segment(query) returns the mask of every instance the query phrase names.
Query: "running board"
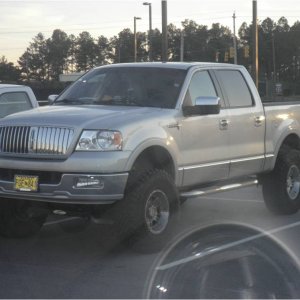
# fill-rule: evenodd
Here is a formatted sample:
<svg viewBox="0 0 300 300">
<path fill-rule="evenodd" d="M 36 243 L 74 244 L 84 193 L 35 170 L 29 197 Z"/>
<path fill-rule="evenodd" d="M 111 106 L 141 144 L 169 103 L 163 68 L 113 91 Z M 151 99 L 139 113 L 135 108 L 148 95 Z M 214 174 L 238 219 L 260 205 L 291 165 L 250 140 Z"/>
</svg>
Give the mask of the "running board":
<svg viewBox="0 0 300 300">
<path fill-rule="evenodd" d="M 214 186 L 202 188 L 186 192 L 182 192 L 180 195 L 181 198 L 194 198 L 206 195 L 223 192 L 252 186 L 259 184 L 257 179 L 253 179 L 249 180 L 249 178 L 247 181 L 243 181 L 238 183 L 223 185 Z"/>
</svg>

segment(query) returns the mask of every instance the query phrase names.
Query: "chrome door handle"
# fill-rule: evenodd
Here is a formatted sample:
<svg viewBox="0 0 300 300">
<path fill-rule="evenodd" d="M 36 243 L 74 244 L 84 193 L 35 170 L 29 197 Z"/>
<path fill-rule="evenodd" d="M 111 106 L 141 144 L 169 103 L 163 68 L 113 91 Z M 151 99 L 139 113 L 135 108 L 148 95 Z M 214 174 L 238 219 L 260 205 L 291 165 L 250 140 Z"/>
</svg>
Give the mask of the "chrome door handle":
<svg viewBox="0 0 300 300">
<path fill-rule="evenodd" d="M 228 129 L 229 121 L 225 119 L 221 119 L 223 120 L 220 120 L 219 125 L 220 130 L 227 130 Z"/>
<path fill-rule="evenodd" d="M 254 124 L 257 128 L 258 127 L 262 125 L 265 118 L 262 116 L 257 116 L 259 117 L 255 117 L 254 120 Z"/>
<path fill-rule="evenodd" d="M 173 123 L 166 126 L 169 128 L 177 128 L 179 130 L 182 126 L 182 124 L 178 122 L 177 123 Z"/>
</svg>

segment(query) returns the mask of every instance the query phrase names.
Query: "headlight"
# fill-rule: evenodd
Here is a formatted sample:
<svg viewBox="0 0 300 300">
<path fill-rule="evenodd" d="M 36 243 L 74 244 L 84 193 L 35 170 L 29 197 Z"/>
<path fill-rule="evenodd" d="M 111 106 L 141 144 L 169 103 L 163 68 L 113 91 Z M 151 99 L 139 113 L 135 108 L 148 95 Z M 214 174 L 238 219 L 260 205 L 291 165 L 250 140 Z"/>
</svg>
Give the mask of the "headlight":
<svg viewBox="0 0 300 300">
<path fill-rule="evenodd" d="M 91 130 L 86 130 L 84 131 L 83 131 L 79 140 L 76 149 L 76 151 L 118 151 L 122 150 L 122 136 L 120 132 L 119 131 L 97 130 L 99 131 Z"/>
</svg>

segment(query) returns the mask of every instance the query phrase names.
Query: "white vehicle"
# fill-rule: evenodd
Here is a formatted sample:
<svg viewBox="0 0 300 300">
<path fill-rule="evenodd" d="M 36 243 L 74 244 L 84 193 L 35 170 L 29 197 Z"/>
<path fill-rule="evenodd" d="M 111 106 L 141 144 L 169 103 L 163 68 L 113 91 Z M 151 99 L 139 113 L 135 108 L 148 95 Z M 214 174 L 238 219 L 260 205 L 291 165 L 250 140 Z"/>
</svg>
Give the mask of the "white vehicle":
<svg viewBox="0 0 300 300">
<path fill-rule="evenodd" d="M 23 111 L 38 107 L 39 105 L 35 96 L 31 88 L 26 86 L 20 85 L 4 84 L 0 84 L 0 119 L 8 115 L 22 111 Z"/>
</svg>

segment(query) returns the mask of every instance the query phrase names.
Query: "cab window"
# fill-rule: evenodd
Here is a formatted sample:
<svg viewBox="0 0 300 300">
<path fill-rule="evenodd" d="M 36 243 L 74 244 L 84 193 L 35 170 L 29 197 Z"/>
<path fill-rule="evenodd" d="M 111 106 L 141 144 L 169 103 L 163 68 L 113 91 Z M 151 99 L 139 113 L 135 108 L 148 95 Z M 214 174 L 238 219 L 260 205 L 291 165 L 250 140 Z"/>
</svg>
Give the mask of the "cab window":
<svg viewBox="0 0 300 300">
<path fill-rule="evenodd" d="M 199 97 L 203 97 L 207 96 L 212 97 L 216 97 L 217 93 L 211 78 L 208 72 L 209 71 L 199 71 L 194 74 L 192 78 L 187 92 L 185 98 L 184 102 L 184 106 L 194 106 L 197 98 Z"/>
<path fill-rule="evenodd" d="M 0 118 L 4 117 L 10 114 L 22 111 L 31 109 L 32 105 L 28 96 L 25 92 L 12 92 L 8 93 L 5 93 L 1 95 L 0 96 Z"/>
<path fill-rule="evenodd" d="M 243 76 L 240 71 L 236 70 L 218 70 L 216 72 L 221 81 L 227 95 L 229 104 L 231 108 L 248 107 L 253 106 L 253 99 L 248 86 Z"/>
</svg>

